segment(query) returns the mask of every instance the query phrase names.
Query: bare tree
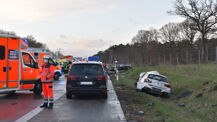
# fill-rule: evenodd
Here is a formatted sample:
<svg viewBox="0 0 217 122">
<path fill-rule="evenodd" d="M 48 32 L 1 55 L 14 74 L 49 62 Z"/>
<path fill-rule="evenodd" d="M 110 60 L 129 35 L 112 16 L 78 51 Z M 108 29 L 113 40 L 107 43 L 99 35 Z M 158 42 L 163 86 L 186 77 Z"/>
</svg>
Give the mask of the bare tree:
<svg viewBox="0 0 217 122">
<path fill-rule="evenodd" d="M 171 23 L 164 25 L 160 30 L 161 34 L 161 38 L 163 42 L 175 42 L 180 40 L 180 36 L 179 34 L 180 28 L 177 23 Z"/>
<path fill-rule="evenodd" d="M 28 43 L 29 47 L 40 48 L 47 48 L 45 44 L 42 43 L 37 41 L 33 36 L 30 35 L 24 38 L 28 41 Z"/>
<path fill-rule="evenodd" d="M 4 34 L 16 36 L 16 33 L 12 31 L 8 31 L 0 30 L 0 34 Z"/>
<path fill-rule="evenodd" d="M 132 39 L 132 43 L 145 43 L 153 41 L 158 41 L 159 39 L 159 34 L 158 30 L 152 28 L 149 30 L 139 30 L 136 36 Z"/>
<path fill-rule="evenodd" d="M 184 40 L 189 41 L 190 44 L 193 44 L 195 38 L 198 31 L 196 29 L 195 31 L 195 26 L 196 26 L 192 21 L 187 19 L 188 20 L 186 20 L 181 23 L 180 24 L 180 30 L 181 28 L 180 33 L 183 41 Z"/>
<path fill-rule="evenodd" d="M 185 1 L 181 0 L 176 0 L 175 4 L 174 5 L 175 10 L 173 11 L 168 12 L 173 15 L 178 15 L 182 17 L 184 17 L 191 20 L 196 24 L 196 28 L 194 28 L 200 32 L 202 41 L 201 40 L 202 50 L 201 54 L 202 56 L 202 60 L 205 61 L 205 59 L 208 60 L 208 53 L 207 44 L 207 40 L 208 34 L 209 34 L 216 30 L 217 16 L 217 1 L 215 0 L 187 0 L 187 4 L 185 4 Z"/>
<path fill-rule="evenodd" d="M 180 29 L 181 27 L 180 34 L 182 39 L 183 45 L 184 43 L 183 47 L 185 48 L 186 52 L 186 64 L 188 64 L 190 60 L 191 63 L 192 61 L 192 57 L 194 45 L 194 40 L 196 39 L 196 35 L 198 31 L 196 30 L 195 29 L 195 25 L 196 27 L 195 23 L 190 20 L 186 19 L 188 20 L 186 20 L 181 23 L 180 24 Z"/>
</svg>

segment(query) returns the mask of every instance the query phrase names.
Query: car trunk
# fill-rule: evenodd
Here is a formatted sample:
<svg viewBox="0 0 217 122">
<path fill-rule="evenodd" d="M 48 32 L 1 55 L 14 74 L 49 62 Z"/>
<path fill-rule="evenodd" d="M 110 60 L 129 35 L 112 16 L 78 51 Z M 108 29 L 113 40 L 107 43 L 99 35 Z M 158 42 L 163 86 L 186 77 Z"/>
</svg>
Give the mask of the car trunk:
<svg viewBox="0 0 217 122">
<path fill-rule="evenodd" d="M 160 91 L 161 91 L 161 90 L 166 88 L 165 85 L 166 84 L 168 83 L 166 83 L 161 81 L 155 80 L 150 80 L 152 81 L 151 85 L 154 87 L 153 90 Z"/>
</svg>

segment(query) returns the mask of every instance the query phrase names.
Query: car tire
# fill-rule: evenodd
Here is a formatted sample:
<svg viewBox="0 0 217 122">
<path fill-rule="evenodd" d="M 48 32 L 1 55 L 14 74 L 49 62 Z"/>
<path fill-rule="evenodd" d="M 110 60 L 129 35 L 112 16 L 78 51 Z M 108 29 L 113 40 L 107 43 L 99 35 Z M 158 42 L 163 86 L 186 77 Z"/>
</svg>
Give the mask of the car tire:
<svg viewBox="0 0 217 122">
<path fill-rule="evenodd" d="M 108 98 L 108 94 L 106 93 L 102 95 L 103 99 L 107 99 Z"/>
<path fill-rule="evenodd" d="M 55 73 L 54 80 L 59 80 L 59 76 L 60 78 L 59 74 L 60 73 Z"/>
<path fill-rule="evenodd" d="M 66 93 L 66 98 L 68 99 L 72 99 L 72 94 L 68 93 Z"/>
<path fill-rule="evenodd" d="M 36 81 L 33 91 L 35 95 L 41 95 L 42 91 L 42 84 L 39 80 L 37 83 Z"/>
<path fill-rule="evenodd" d="M 12 96 L 16 95 L 16 91 L 10 91 L 9 93 L 8 91 L 8 96 Z"/>
<path fill-rule="evenodd" d="M 167 93 L 162 93 L 162 95 L 161 96 L 165 98 L 169 98 L 169 94 Z"/>
<path fill-rule="evenodd" d="M 134 86 L 137 87 L 137 82 L 136 83 L 135 81 Z M 138 81 L 138 80 L 137 79 L 137 81 Z"/>
</svg>

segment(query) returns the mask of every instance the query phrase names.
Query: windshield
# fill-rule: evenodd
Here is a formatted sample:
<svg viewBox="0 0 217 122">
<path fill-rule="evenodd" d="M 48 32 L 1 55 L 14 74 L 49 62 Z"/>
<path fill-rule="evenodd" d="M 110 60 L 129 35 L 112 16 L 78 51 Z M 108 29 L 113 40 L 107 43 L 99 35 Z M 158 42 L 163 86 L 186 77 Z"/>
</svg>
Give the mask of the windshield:
<svg viewBox="0 0 217 122">
<path fill-rule="evenodd" d="M 102 66 L 98 64 L 75 64 L 71 67 L 70 74 L 71 75 L 104 75 Z"/>
<path fill-rule="evenodd" d="M 151 74 L 147 77 L 150 79 L 151 79 L 164 82 L 168 83 L 168 79 L 165 77 L 164 77 L 157 75 Z"/>
</svg>

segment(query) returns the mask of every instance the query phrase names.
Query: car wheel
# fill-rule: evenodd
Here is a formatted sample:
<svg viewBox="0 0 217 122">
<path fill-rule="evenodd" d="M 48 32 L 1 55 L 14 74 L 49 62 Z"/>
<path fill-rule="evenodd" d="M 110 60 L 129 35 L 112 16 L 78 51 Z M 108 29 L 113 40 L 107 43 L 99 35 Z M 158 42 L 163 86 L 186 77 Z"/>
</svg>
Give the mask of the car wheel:
<svg viewBox="0 0 217 122">
<path fill-rule="evenodd" d="M 55 73 L 54 80 L 59 80 L 59 76 L 60 77 L 58 73 Z"/>
<path fill-rule="evenodd" d="M 42 83 L 40 82 L 36 82 L 34 87 L 33 91 L 35 95 L 41 95 L 42 91 Z"/>
<path fill-rule="evenodd" d="M 135 81 L 134 86 L 137 87 L 137 82 L 136 83 Z"/>
<path fill-rule="evenodd" d="M 16 91 L 10 91 L 8 94 L 8 96 L 14 96 L 16 93 Z"/>
<path fill-rule="evenodd" d="M 66 98 L 68 99 L 72 99 L 72 94 L 68 93 L 66 93 Z"/>
<path fill-rule="evenodd" d="M 169 98 L 169 94 L 167 93 L 162 93 L 162 95 L 161 96 L 165 98 Z"/>
<path fill-rule="evenodd" d="M 138 89 L 136 89 L 136 92 L 140 92 L 140 90 Z"/>
<path fill-rule="evenodd" d="M 106 93 L 101 96 L 105 99 L 109 98 L 108 97 L 107 93 Z"/>
</svg>

